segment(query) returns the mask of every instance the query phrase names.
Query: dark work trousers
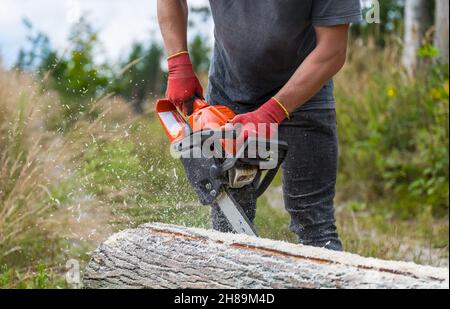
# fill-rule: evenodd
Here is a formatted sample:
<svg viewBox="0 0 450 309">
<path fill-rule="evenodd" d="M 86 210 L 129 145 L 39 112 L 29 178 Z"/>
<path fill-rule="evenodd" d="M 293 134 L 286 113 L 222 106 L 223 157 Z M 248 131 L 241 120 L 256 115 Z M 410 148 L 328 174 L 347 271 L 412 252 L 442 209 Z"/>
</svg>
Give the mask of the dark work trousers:
<svg viewBox="0 0 450 309">
<path fill-rule="evenodd" d="M 296 234 L 301 244 L 341 251 L 342 247 L 335 227 L 334 202 L 338 155 L 338 147 L 335 109 L 315 109 L 295 112 L 290 119 L 282 123 L 279 128 L 279 139 L 287 142 L 289 146 L 288 155 L 282 167 L 283 177 L 283 190 L 285 207 L 291 217 L 290 230 Z M 249 186 L 244 190 L 232 191 L 233 196 L 242 207 L 252 222 L 256 216 L 256 199 L 254 188 Z M 232 228 L 217 206 L 212 207 L 211 217 L 214 229 L 224 232 L 231 232 Z"/>
</svg>

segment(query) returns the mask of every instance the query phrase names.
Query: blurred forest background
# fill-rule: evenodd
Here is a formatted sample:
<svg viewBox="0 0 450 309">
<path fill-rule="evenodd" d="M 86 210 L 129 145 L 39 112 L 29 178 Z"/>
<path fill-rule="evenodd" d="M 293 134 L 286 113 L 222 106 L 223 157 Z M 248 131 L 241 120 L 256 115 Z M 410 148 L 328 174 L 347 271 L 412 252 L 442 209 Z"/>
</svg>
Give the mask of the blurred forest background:
<svg viewBox="0 0 450 309">
<path fill-rule="evenodd" d="M 82 19 L 72 27 L 66 50 L 55 50 L 48 36 L 24 18 L 23 25 L 28 30 L 28 40 L 19 53 L 14 69 L 0 69 L 0 287 L 29 288 L 70 287 L 64 277 L 67 261 L 74 259 L 83 266 L 98 243 L 113 232 L 145 222 L 156 221 L 209 228 L 208 209 L 199 206 L 178 162 L 169 155 L 168 142 L 153 113 L 153 104 L 165 91 L 166 74 L 164 49 L 158 39 L 135 43 L 128 54 L 117 63 L 99 63 L 94 59 L 102 51 L 97 31 L 87 18 Z M 337 113 L 340 138 L 340 162 L 337 203 L 338 225 L 346 250 L 367 256 L 410 261 L 448 267 L 448 175 L 449 84 L 448 59 L 448 0 L 385 0 L 380 2 L 380 23 L 364 23 L 351 27 L 351 43 L 346 67 L 336 78 Z M 259 202 L 256 226 L 262 236 L 294 242 L 295 238 L 287 229 L 289 217 L 283 209 L 279 178 Z M 199 33 L 190 42 L 189 47 L 195 69 L 206 87 L 211 50 L 210 42 Z M 202 27 L 203 22 L 211 18 L 208 7 L 191 9 L 191 29 Z M 377 17 L 371 5 L 366 5 L 364 13 L 368 21 Z"/>
</svg>

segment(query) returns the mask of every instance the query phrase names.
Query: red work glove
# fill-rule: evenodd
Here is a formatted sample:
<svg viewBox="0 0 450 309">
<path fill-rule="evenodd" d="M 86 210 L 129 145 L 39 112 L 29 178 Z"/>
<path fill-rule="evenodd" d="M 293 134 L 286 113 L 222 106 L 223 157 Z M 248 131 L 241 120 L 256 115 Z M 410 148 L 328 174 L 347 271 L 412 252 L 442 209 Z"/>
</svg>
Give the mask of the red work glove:
<svg viewBox="0 0 450 309">
<path fill-rule="evenodd" d="M 168 77 L 168 82 L 166 94 L 166 98 L 186 115 L 192 114 L 193 110 L 193 101 L 197 98 L 203 99 L 203 90 L 198 79 L 195 74 L 189 56 L 187 52 L 184 52 L 168 58 L 168 68 L 169 72 Z"/>
<path fill-rule="evenodd" d="M 231 124 L 235 125 L 242 124 L 241 130 L 244 135 L 244 139 L 246 139 L 250 136 L 254 137 L 269 138 L 274 135 L 277 126 L 271 126 L 271 124 L 277 125 L 284 121 L 289 115 L 289 114 L 283 105 L 275 98 L 272 98 L 255 111 L 235 116 L 230 122 Z M 230 128 L 229 125 L 226 129 Z"/>
</svg>

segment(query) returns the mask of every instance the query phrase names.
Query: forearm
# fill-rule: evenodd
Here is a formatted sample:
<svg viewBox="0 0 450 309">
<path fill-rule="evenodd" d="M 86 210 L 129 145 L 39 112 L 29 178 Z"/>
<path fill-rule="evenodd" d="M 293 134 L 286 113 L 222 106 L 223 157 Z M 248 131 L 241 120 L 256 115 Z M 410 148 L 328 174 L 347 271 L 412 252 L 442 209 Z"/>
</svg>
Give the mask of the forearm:
<svg viewBox="0 0 450 309">
<path fill-rule="evenodd" d="M 290 114 L 305 103 L 317 93 L 325 84 L 329 80 L 341 69 L 345 62 L 346 58 L 347 35 L 345 29 L 345 37 L 341 37 L 337 42 L 335 41 L 336 36 L 331 40 L 328 38 L 320 38 L 316 47 L 304 61 L 291 78 L 281 90 L 275 96 L 285 107 Z M 330 32 L 330 29 L 327 29 L 327 36 Z"/>
<path fill-rule="evenodd" d="M 168 55 L 173 55 L 181 51 L 187 51 L 187 35 L 188 13 L 188 9 L 186 0 L 158 0 L 157 7 L 158 19 L 166 50 Z"/>
</svg>

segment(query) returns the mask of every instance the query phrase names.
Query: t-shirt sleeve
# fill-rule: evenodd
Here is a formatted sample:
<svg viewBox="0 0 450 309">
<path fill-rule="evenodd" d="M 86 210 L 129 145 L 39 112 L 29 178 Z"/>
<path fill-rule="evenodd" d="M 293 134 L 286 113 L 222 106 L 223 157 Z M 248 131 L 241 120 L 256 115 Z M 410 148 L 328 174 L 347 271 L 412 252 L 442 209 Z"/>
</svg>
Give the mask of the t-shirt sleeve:
<svg viewBox="0 0 450 309">
<path fill-rule="evenodd" d="M 329 26 L 345 24 L 356 23 L 360 22 L 362 18 L 361 5 L 360 0 L 312 0 L 312 22 L 314 26 Z"/>
</svg>

